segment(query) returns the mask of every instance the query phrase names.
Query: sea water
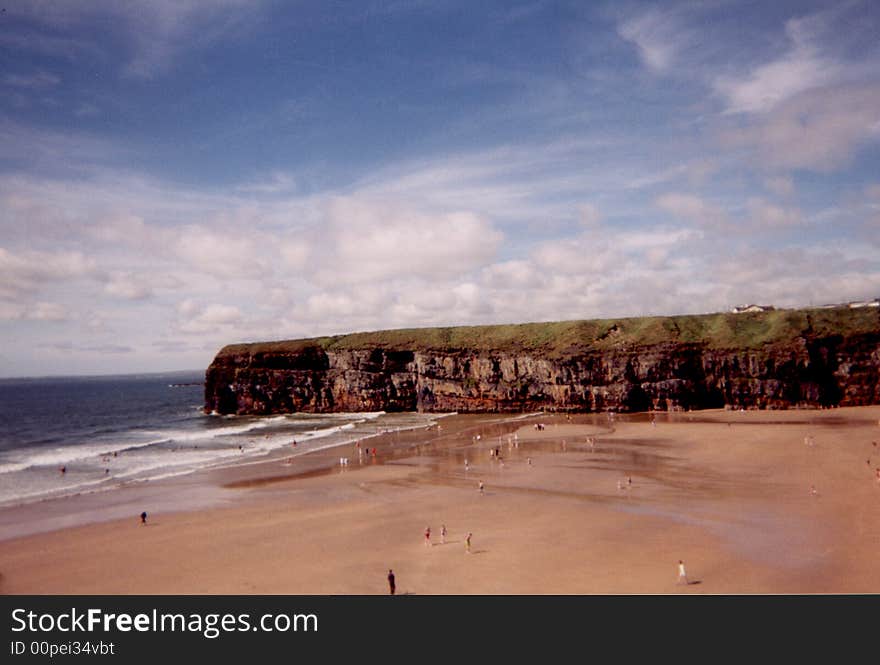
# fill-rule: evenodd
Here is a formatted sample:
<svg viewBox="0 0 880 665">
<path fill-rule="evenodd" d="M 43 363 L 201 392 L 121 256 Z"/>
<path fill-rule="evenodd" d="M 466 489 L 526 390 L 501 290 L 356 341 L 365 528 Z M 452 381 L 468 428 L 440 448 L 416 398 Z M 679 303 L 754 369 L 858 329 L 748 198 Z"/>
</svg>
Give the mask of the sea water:
<svg viewBox="0 0 880 665">
<path fill-rule="evenodd" d="M 409 413 L 290 414 L 267 416 L 207 416 L 203 411 L 203 372 L 141 375 L 18 379 L 0 379 L 0 507 L 80 493 L 104 491 L 135 483 L 171 477 L 213 467 L 254 462 L 273 455 L 296 456 L 365 439 L 384 432 L 431 426 L 437 416 Z"/>
</svg>

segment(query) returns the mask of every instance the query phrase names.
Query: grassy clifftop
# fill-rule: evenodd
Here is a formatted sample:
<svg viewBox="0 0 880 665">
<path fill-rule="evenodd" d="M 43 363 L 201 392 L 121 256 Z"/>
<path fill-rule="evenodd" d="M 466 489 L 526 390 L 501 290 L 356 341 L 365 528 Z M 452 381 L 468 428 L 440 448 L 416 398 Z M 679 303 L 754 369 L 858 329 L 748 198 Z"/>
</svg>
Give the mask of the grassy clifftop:
<svg viewBox="0 0 880 665">
<path fill-rule="evenodd" d="M 786 344 L 799 337 L 848 336 L 869 333 L 880 333 L 880 310 L 876 308 L 856 308 L 841 307 L 826 309 L 800 309 L 738 314 L 724 313 L 662 317 L 644 317 L 498 325 L 387 330 L 308 339 L 228 345 L 221 350 L 220 355 L 289 353 L 319 347 L 327 351 L 371 349 L 410 351 L 454 351 L 539 352 L 546 355 L 598 352 L 626 347 L 640 347 L 667 344 L 696 344 L 719 349 L 751 349 L 769 345 Z"/>
</svg>

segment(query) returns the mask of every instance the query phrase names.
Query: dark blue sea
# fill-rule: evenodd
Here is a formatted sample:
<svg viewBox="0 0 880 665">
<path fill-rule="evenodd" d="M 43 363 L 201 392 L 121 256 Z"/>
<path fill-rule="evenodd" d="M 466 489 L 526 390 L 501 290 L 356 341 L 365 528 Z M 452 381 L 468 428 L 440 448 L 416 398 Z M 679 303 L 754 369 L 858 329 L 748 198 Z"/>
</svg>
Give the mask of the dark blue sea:
<svg viewBox="0 0 880 665">
<path fill-rule="evenodd" d="M 382 432 L 428 426 L 434 421 L 430 415 L 407 413 L 294 414 L 259 417 L 226 417 L 203 414 L 203 372 L 91 377 L 0 379 L 0 507 L 73 494 L 104 491 L 128 484 L 176 476 L 211 467 L 248 463 L 274 456 L 291 456 L 365 439 Z"/>
</svg>

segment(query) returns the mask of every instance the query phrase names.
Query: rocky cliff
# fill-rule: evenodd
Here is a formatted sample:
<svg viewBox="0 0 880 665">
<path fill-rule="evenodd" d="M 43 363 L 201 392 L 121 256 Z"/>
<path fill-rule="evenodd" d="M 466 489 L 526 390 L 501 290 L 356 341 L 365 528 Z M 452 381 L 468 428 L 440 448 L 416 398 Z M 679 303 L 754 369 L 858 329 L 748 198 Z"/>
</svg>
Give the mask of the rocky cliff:
<svg viewBox="0 0 880 665">
<path fill-rule="evenodd" d="M 761 408 L 880 404 L 880 310 L 839 308 L 710 315 L 388 331 L 294 341 L 229 345 L 220 351 L 206 372 L 205 411 L 226 414 L 263 414 L 296 412 L 397 411 L 477 412 L 550 410 L 565 411 L 635 411 L 730 407 Z"/>
</svg>

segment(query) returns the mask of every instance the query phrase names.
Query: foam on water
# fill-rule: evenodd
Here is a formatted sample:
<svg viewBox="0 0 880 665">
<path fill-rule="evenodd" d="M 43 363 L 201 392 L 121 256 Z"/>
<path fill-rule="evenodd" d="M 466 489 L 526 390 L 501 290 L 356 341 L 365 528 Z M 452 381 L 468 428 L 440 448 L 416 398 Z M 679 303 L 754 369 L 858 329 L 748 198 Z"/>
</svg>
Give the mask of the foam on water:
<svg viewBox="0 0 880 665">
<path fill-rule="evenodd" d="M 352 443 L 388 431 L 420 428 L 433 424 L 435 417 L 419 414 L 387 414 L 383 412 L 327 414 L 296 414 L 259 417 L 243 416 L 217 418 L 204 415 L 190 407 L 169 419 L 168 428 L 152 416 L 153 428 L 138 427 L 138 420 L 101 431 L 94 430 L 85 441 L 72 440 L 62 445 L 36 445 L 7 446 L 0 453 L 0 505 L 9 505 L 74 494 L 109 490 L 134 482 L 152 481 L 185 475 L 201 469 L 262 462 L 272 454 L 298 455 Z M 297 448 L 289 449 L 294 440 Z"/>
</svg>

